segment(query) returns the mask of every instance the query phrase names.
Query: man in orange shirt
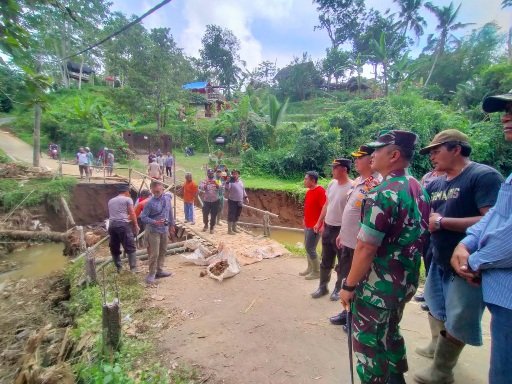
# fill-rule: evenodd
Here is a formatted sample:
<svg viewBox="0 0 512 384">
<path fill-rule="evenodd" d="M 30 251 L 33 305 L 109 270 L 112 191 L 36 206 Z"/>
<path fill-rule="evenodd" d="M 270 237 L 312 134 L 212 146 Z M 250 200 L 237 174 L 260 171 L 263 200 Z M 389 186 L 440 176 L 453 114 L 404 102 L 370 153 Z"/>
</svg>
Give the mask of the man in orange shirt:
<svg viewBox="0 0 512 384">
<path fill-rule="evenodd" d="M 192 179 L 192 175 L 189 171 L 185 175 L 185 182 L 183 186 L 183 198 L 184 202 L 185 222 L 189 222 L 193 225 L 195 224 L 194 217 L 194 203 L 195 199 L 198 194 L 198 187 L 196 183 Z"/>
</svg>

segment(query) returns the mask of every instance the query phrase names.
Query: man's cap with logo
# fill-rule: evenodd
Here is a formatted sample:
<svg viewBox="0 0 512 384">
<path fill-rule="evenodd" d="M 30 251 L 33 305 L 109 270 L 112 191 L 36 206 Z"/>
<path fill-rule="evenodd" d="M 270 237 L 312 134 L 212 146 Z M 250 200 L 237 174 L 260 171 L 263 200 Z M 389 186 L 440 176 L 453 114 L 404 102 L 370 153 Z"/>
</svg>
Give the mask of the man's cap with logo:
<svg viewBox="0 0 512 384">
<path fill-rule="evenodd" d="M 374 151 L 375 149 L 367 145 L 361 145 L 358 150 L 351 153 L 351 157 L 352 156 L 356 158 L 365 157 L 363 156 L 371 155 Z"/>
<path fill-rule="evenodd" d="M 117 191 L 120 193 L 127 192 L 131 189 L 130 188 L 128 184 L 119 184 L 117 187 Z"/>
<path fill-rule="evenodd" d="M 447 129 L 436 134 L 429 145 L 423 148 L 419 152 L 423 155 L 429 153 L 432 149 L 441 145 L 448 142 L 457 142 L 469 144 L 469 139 L 467 135 L 460 131 L 455 129 Z"/>
<path fill-rule="evenodd" d="M 349 169 L 351 168 L 352 162 L 350 159 L 338 158 L 339 159 L 334 159 L 332 163 L 331 164 L 332 167 L 339 166 L 343 166 Z"/>
<path fill-rule="evenodd" d="M 399 130 L 385 130 L 380 132 L 376 140 L 376 141 L 368 143 L 366 145 L 373 148 L 380 148 L 389 145 L 396 145 L 404 149 L 414 150 L 418 139 L 418 137 L 415 133 L 407 131 Z"/>
<path fill-rule="evenodd" d="M 512 102 L 512 89 L 508 93 L 499 95 L 489 96 L 483 99 L 482 108 L 485 112 L 490 113 L 500 111 L 504 111 L 506 107 L 507 103 Z"/>
</svg>

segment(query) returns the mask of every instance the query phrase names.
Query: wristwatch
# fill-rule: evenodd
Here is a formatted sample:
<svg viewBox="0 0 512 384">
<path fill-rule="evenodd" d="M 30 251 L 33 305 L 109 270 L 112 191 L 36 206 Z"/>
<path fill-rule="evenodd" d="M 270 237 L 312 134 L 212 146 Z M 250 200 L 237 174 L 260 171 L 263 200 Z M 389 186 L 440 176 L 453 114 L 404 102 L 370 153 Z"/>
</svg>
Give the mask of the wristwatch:
<svg viewBox="0 0 512 384">
<path fill-rule="evenodd" d="M 346 279 L 345 277 L 342 281 L 342 285 L 341 289 L 349 292 L 353 292 L 356 288 L 356 286 L 350 286 L 346 284 Z"/>
<path fill-rule="evenodd" d="M 435 220 L 434 225 L 434 227 L 436 230 L 440 230 L 441 228 L 441 222 L 443 218 L 444 217 L 440 216 Z"/>
</svg>

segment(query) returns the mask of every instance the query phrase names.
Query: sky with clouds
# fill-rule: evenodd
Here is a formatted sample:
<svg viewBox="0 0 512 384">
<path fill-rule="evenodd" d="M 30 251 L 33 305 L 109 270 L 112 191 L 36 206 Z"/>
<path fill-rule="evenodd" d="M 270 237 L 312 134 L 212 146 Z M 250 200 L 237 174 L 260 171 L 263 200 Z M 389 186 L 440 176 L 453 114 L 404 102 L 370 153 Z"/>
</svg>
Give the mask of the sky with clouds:
<svg viewBox="0 0 512 384">
<path fill-rule="evenodd" d="M 325 50 L 331 45 L 325 31 L 313 29 L 318 21 L 318 14 L 311 0 L 174 0 L 142 21 L 146 28 L 169 27 L 179 46 L 190 56 L 198 56 L 198 52 L 201 47 L 201 40 L 207 24 L 215 24 L 233 31 L 241 43 L 240 58 L 246 62 L 249 70 L 265 59 L 276 63 L 280 67 L 286 66 L 295 56 L 301 56 L 303 52 L 307 52 L 315 59 L 321 59 L 325 54 Z M 458 20 L 462 22 L 472 22 L 476 25 L 467 28 L 467 32 L 494 20 L 505 32 L 512 24 L 512 8 L 501 10 L 501 0 L 464 0 L 453 2 L 457 5 L 462 3 Z M 112 10 L 122 12 L 128 15 L 140 15 L 160 2 L 160 0 L 113 0 Z M 393 13 L 398 8 L 391 0 L 367 0 L 366 5 L 382 11 L 390 8 Z M 423 15 L 428 23 L 425 36 L 435 31 L 436 20 L 429 11 L 423 8 Z M 437 6 L 449 5 L 450 0 L 431 0 Z M 413 51 L 419 52 L 424 44 L 425 37 Z"/>
</svg>

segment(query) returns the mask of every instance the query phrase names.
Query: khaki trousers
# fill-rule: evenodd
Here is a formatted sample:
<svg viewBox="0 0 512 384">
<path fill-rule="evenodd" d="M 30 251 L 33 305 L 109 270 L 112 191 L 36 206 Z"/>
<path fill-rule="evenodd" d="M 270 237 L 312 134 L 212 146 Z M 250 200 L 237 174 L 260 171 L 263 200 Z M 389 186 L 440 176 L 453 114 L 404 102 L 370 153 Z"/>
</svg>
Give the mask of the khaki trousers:
<svg viewBox="0 0 512 384">
<path fill-rule="evenodd" d="M 149 232 L 148 239 L 150 249 L 149 260 L 149 274 L 154 276 L 157 272 L 161 272 L 163 270 L 164 262 L 165 255 L 168 242 L 168 233 L 167 231 L 164 233 Z"/>
</svg>

